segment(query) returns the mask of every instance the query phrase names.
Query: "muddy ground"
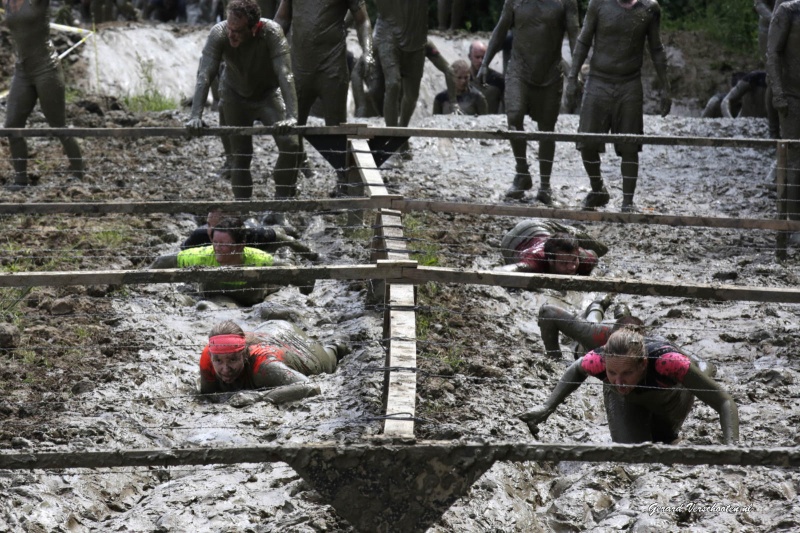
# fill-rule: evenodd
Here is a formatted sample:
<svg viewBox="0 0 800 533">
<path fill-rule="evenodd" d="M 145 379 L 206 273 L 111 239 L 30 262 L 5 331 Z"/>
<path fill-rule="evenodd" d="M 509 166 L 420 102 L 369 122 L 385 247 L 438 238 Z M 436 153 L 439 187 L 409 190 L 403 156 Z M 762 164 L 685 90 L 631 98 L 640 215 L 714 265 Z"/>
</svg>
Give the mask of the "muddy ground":
<svg viewBox="0 0 800 533">
<path fill-rule="evenodd" d="M 2 450 L 70 451 L 193 446 L 222 446 L 367 438 L 380 432 L 382 345 L 381 314 L 366 302 L 366 283 L 319 281 L 308 297 L 293 287 L 279 287 L 261 306 L 244 309 L 201 299 L 189 285 L 102 286 L 2 291 L 3 340 L 0 412 Z M 734 531 L 794 530 L 800 527 L 800 476 L 795 469 L 564 463 L 495 464 L 431 531 L 498 531 L 661 530 Z M 0 472 L 0 531 L 349 531 L 349 526 L 286 464 L 76 471 Z M 512 415 L 540 403 L 571 360 L 545 360 L 535 318 L 539 305 L 547 300 L 578 308 L 600 295 L 544 291 L 538 293 L 483 286 L 461 287 L 429 284 L 419 287 L 419 361 L 418 396 L 418 438 L 529 442 L 534 438 Z M 651 328 L 719 366 L 718 379 L 738 401 L 744 446 L 796 446 L 798 442 L 798 305 L 620 296 Z M 144 140 L 82 140 L 90 174 L 81 181 L 68 181 L 59 143 L 37 139 L 31 143 L 38 185 L 21 192 L 0 191 L 2 202 L 201 200 L 230 197 L 229 183 L 215 176 L 222 161 L 218 140 L 153 138 Z M 251 328 L 270 317 L 290 317 L 322 340 L 348 340 L 354 349 L 334 375 L 315 378 L 323 394 L 289 406 L 209 404 L 195 396 L 196 360 L 211 324 L 230 317 Z M 585 223 L 584 228 L 611 244 L 595 275 L 646 280 L 795 288 L 798 274 L 797 249 L 782 263 L 775 262 L 773 234 L 764 232 Z M 171 252 L 196 224 L 196 213 L 177 216 L 5 216 L 0 258 L 5 271 L 144 268 L 157 254 Z M 656 213 L 765 218 L 774 216 L 775 191 L 767 176 L 773 150 L 645 147 L 637 199 L 640 210 Z M 514 172 L 511 151 L 505 142 L 414 138 L 412 161 L 390 161 L 383 175 L 391 190 L 410 198 L 498 203 Z M 485 269 L 500 265 L 499 241 L 516 219 L 427 214 L 405 217 L 406 229 L 420 260 L 442 266 Z M 322 264 L 362 264 L 369 261 L 369 230 L 346 227 L 346 215 L 291 214 L 290 219 L 302 237 L 319 251 Z M 597 383 L 588 382 L 541 429 L 541 442 L 610 442 Z M 70 124 L 85 127 L 178 126 L 187 119 L 186 110 L 134 114 L 113 96 L 81 95 L 69 104 Z M 689 116 L 645 117 L 646 134 L 766 138 L 764 120 L 699 120 Z M 558 144 L 553 181 L 559 205 L 576 207 L 589 188 L 574 146 Z M 715 411 L 698 404 L 682 430 L 686 444 L 718 444 L 721 432 Z M 505 117 L 427 117 L 421 112 L 414 126 L 465 129 L 503 129 Z M 273 197 L 269 172 L 276 157 L 271 139 L 258 140 L 254 165 L 256 199 Z M 327 197 L 335 178 L 318 154 L 309 148 L 317 179 L 301 179 L 301 198 Z M 603 156 L 615 211 L 621 200 L 618 157 Z M 694 511 L 652 513 L 652 505 L 696 504 Z M 6 142 L 0 150 L 0 179 L 11 179 Z M 575 132 L 577 116 L 563 115 L 557 131 Z M 283 248 L 278 255 L 293 264 L 311 264 Z M 698 509 L 715 505 L 741 505 L 737 512 Z M 683 71 L 706 72 L 712 67 L 699 62 Z M 45 125 L 37 112 L 29 125 Z"/>
</svg>

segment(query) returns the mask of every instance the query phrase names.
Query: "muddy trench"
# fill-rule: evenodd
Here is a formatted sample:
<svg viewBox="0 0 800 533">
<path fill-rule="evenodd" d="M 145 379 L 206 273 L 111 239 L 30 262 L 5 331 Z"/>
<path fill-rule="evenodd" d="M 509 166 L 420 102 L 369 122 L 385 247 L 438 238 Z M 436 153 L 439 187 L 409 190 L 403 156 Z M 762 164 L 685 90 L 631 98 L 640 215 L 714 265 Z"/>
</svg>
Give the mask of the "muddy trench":
<svg viewBox="0 0 800 533">
<path fill-rule="evenodd" d="M 354 441 L 379 435 L 384 355 L 381 311 L 367 302 L 367 282 L 318 281 L 308 296 L 293 287 L 277 287 L 259 307 L 238 308 L 225 299 L 203 300 L 191 284 L 3 289 L 0 305 L 6 349 L 0 352 L 0 448 L 4 451 L 68 451 Z M 795 468 L 701 467 L 562 462 L 494 465 L 429 531 L 739 531 L 794 530 L 800 527 L 800 476 Z M 229 466 L 124 468 L 106 470 L 0 471 L 0 531 L 353 531 L 286 463 Z M 565 340 L 562 361 L 546 360 L 536 322 L 538 307 L 547 300 L 577 309 L 601 295 L 550 290 L 532 292 L 485 286 L 428 284 L 418 287 L 418 417 L 418 439 L 528 442 L 535 439 L 513 415 L 541 403 L 571 360 Z M 718 379 L 740 406 L 741 446 L 797 446 L 800 393 L 798 362 L 800 305 L 633 296 L 615 296 L 645 321 L 649 330 L 718 365 Z M 89 173 L 82 181 L 69 181 L 59 143 L 35 138 L 29 144 L 38 185 L 19 192 L 0 190 L 0 202 L 209 200 L 230 197 L 230 184 L 216 175 L 223 161 L 219 140 L 205 138 L 81 139 Z M 790 248 L 787 262 L 775 261 L 775 234 L 764 231 L 589 223 L 579 225 L 611 246 L 593 275 L 649 281 L 795 288 L 798 281 L 798 251 Z M 231 318 L 252 329 L 271 317 L 295 320 L 321 341 L 347 341 L 353 348 L 335 374 L 314 377 L 323 394 L 290 405 L 238 402 L 211 404 L 196 396 L 197 359 L 212 323 Z M 145 267 L 158 254 L 175 251 L 203 213 L 175 215 L 5 216 L 0 260 L 7 271 L 132 269 Z M 646 146 L 642 153 L 637 203 L 642 212 L 771 219 L 777 195 L 768 175 L 775 150 Z M 408 198 L 499 203 L 515 171 L 510 146 L 502 141 L 412 138 L 412 160 L 390 160 L 382 174 L 390 190 Z M 488 269 L 501 265 L 499 242 L 516 218 L 422 213 L 405 217 L 406 232 L 418 259 L 453 268 Z M 317 264 L 366 264 L 369 260 L 370 229 L 347 227 L 347 214 L 297 213 L 288 217 L 300 236 L 320 253 Z M 76 127 L 180 126 L 189 118 L 186 109 L 136 114 L 125 107 L 124 92 L 89 87 L 68 105 L 69 123 Z M 589 380 L 541 427 L 541 442 L 610 442 L 599 385 Z M 690 116 L 699 103 L 685 97 L 687 113 L 665 118 L 645 116 L 645 134 L 767 138 L 766 120 L 698 119 Z M 589 189 L 578 152 L 569 143 L 558 143 L 552 182 L 559 206 L 576 208 Z M 428 64 L 421 108 L 411 125 L 418 127 L 491 130 L 506 129 L 504 116 L 462 117 L 430 116 L 423 109 L 442 85 Z M 681 432 L 682 443 L 697 445 L 720 443 L 718 414 L 698 402 Z M 275 189 L 269 174 L 277 156 L 271 138 L 259 138 L 253 161 L 255 199 L 271 199 Z M 335 182 L 334 172 L 309 145 L 315 179 L 300 178 L 300 198 L 327 197 Z M 609 147 L 602 164 L 612 197 L 608 210 L 617 210 L 621 201 L 620 161 Z M 74 79 L 90 83 L 91 47 L 71 66 Z M 0 141 L 0 180 L 11 180 L 7 140 Z M 443 54 L 465 52 L 468 41 L 442 40 Z M 561 115 L 556 131 L 575 132 L 578 116 Z M 313 264 L 285 248 L 276 253 L 289 264 Z M 155 74 L 155 80 L 194 77 L 196 65 L 187 59 L 189 74 Z M 671 54 L 691 64 L 680 72 L 703 72 L 676 47 Z M 28 126 L 46 126 L 38 110 Z M 536 143 L 530 143 L 528 159 L 535 169 Z M 357 119 L 378 126 L 381 119 Z"/>
</svg>

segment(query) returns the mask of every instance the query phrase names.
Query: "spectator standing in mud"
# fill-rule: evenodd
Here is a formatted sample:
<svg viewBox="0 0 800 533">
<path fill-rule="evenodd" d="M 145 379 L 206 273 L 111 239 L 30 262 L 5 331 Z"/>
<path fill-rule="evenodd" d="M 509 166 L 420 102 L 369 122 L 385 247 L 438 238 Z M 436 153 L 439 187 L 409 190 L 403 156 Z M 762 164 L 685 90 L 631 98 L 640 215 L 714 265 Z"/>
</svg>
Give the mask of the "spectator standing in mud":
<svg viewBox="0 0 800 533">
<path fill-rule="evenodd" d="M 483 94 L 487 101 L 489 115 L 503 112 L 504 106 L 505 81 L 504 75 L 488 67 L 489 62 L 486 63 L 487 67 L 485 77 L 481 80 L 478 79 L 478 74 L 482 66 L 487 49 L 485 44 L 479 40 L 474 40 L 470 45 L 468 51 L 468 60 L 470 64 L 471 83 Z"/>
<path fill-rule="evenodd" d="M 363 0 L 281 0 L 274 20 L 282 27 L 285 34 L 290 35 L 292 50 L 292 64 L 298 96 L 298 123 L 305 126 L 313 104 L 317 99 L 321 100 L 323 117 L 327 126 L 338 125 L 347 121 L 347 97 L 350 78 L 347 62 L 345 15 L 348 11 L 352 14 L 360 46 L 367 77 L 371 76 L 374 62 L 370 20 Z M 345 177 L 343 169 L 337 170 L 337 189 L 333 192 L 337 195 L 343 193 Z M 301 166 L 313 175 L 304 149 L 301 154 Z"/>
<path fill-rule="evenodd" d="M 213 327 L 210 333 L 208 343 L 203 350 L 200 359 L 200 394 L 208 394 L 270 388 L 263 398 L 275 404 L 290 402 L 319 394 L 319 387 L 312 384 L 307 376 L 335 372 L 339 360 L 349 351 L 343 344 L 325 346 L 307 336 L 300 328 L 286 321 L 276 320 L 266 322 L 257 327 L 257 331 L 245 333 L 239 325 L 232 321 L 221 322 Z"/>
<path fill-rule="evenodd" d="M 188 248 L 178 253 L 163 255 L 157 258 L 148 268 L 155 269 L 202 267 L 260 267 L 279 266 L 271 254 L 245 245 L 245 226 L 239 217 L 229 217 L 221 220 L 211 232 L 211 245 L 207 246 Z M 209 282 L 201 284 L 200 293 L 207 296 L 222 294 L 229 296 L 241 305 L 250 306 L 261 302 L 267 294 L 267 289 L 259 284 L 253 284 L 243 281 L 223 281 L 221 282 Z"/>
<path fill-rule="evenodd" d="M 375 0 L 378 15 L 375 25 L 375 44 L 385 82 L 383 114 L 387 127 L 407 127 L 416 107 L 423 73 L 428 29 L 428 2 L 424 0 L 405 0 L 401 3 L 394 0 Z M 406 158 L 411 156 L 408 143 L 404 143 L 399 152 Z"/>
<path fill-rule="evenodd" d="M 244 243 L 246 247 L 256 248 L 269 253 L 283 246 L 287 246 L 295 252 L 304 255 L 313 261 L 317 259 L 317 254 L 304 244 L 287 234 L 283 228 L 276 226 L 270 227 L 263 223 L 258 223 L 253 218 L 244 219 Z M 198 247 L 211 245 L 213 231 L 225 216 L 224 212 L 219 209 L 213 209 L 208 213 L 206 224 L 198 227 L 192 233 L 180 246 L 181 250 Z"/>
<path fill-rule="evenodd" d="M 293 198 L 296 194 L 296 184 L 301 151 L 299 138 L 289 133 L 297 122 L 297 102 L 288 44 L 279 25 L 267 19 L 261 19 L 258 5 L 252 0 L 231 0 L 227 8 L 227 20 L 216 24 L 212 29 L 204 47 L 199 65 L 190 119 L 185 126 L 191 131 L 198 131 L 204 126 L 202 116 L 211 83 L 215 76 L 220 75 L 221 108 L 228 126 L 251 127 L 256 119 L 265 125 L 274 127 L 274 139 L 280 151 L 273 174 L 277 198 Z M 232 156 L 231 183 L 235 200 L 246 200 L 252 197 L 252 177 L 250 169 L 253 150 L 252 136 L 234 135 L 229 138 Z M 225 66 L 221 73 L 219 67 L 224 60 Z"/>
<path fill-rule="evenodd" d="M 667 74 L 667 59 L 660 35 L 661 10 L 656 0 L 590 0 L 582 28 L 574 50 L 566 91 L 568 101 L 575 102 L 578 92 L 578 75 L 591 47 L 593 52 L 587 81 L 585 85 L 578 132 L 584 133 L 604 133 L 643 134 L 643 95 L 641 79 L 644 46 L 646 40 L 661 88 L 660 115 L 666 117 L 671 107 Z M 590 180 L 591 190 L 583 202 L 583 209 L 593 209 L 606 205 L 611 198 L 602 180 L 600 154 L 605 150 L 604 143 L 578 142 L 577 147 L 581 152 L 583 163 Z M 616 153 L 622 158 L 621 167 L 623 196 L 622 212 L 635 211 L 633 200 L 638 177 L 640 144 L 615 144 Z"/>
<path fill-rule="evenodd" d="M 490 63 L 503 46 L 509 32 L 513 26 L 515 44 L 512 48 L 508 68 L 505 72 L 505 88 L 504 101 L 509 130 L 524 131 L 525 114 L 537 123 L 539 131 L 554 131 L 561 106 L 563 85 L 562 56 L 561 52 L 564 35 L 569 36 L 570 50 L 574 50 L 579 28 L 577 0 L 564 0 L 550 4 L 539 0 L 506 0 L 499 20 L 493 32 L 476 77 L 480 85 L 486 85 Z M 510 140 L 516 163 L 516 171 L 512 186 L 506 193 L 507 198 L 522 199 L 526 190 L 532 189 L 532 180 L 527 159 L 527 140 Z M 552 205 L 552 194 L 550 182 L 556 145 L 554 141 L 539 141 L 539 154 L 540 185 L 536 199 L 547 205 Z"/>
<path fill-rule="evenodd" d="M 432 114 L 452 114 L 475 115 L 483 115 L 487 114 L 487 104 L 483 95 L 469 83 L 470 76 L 469 65 L 465 60 L 457 60 L 451 65 L 451 69 L 455 77 L 456 101 L 455 106 L 451 102 L 449 91 L 443 91 L 437 94 L 434 99 Z"/>
<path fill-rule="evenodd" d="M 602 347 L 596 348 L 574 362 L 565 372 L 543 406 L 518 416 L 527 425 L 534 436 L 538 434 L 538 425 L 546 421 L 559 405 L 590 375 L 602 380 L 604 401 L 612 440 L 618 443 L 639 443 L 649 441 L 670 444 L 678 439 L 680 429 L 689 413 L 696 397 L 719 413 L 724 444 L 734 444 L 738 439 L 738 411 L 733 398 L 717 384 L 713 377 L 715 370 L 711 364 L 704 371 L 691 359 L 663 338 L 642 336 L 635 326 L 628 325 L 613 332 Z"/>
<path fill-rule="evenodd" d="M 608 249 L 604 244 L 585 233 L 553 221 L 532 219 L 521 221 L 505 235 L 501 243 L 501 251 L 505 265 L 500 270 L 510 272 L 546 273 L 564 275 L 581 275 L 588 276 L 597 264 L 599 258 L 606 254 Z"/>
<path fill-rule="evenodd" d="M 9 30 L 15 46 L 16 64 L 8 95 L 4 128 L 23 128 L 37 101 L 50 127 L 61 128 L 66 126 L 65 81 L 57 53 L 49 37 L 49 0 L 3 0 L 5 15 L 4 21 Z M 20 189 L 30 185 L 27 169 L 29 156 L 26 138 L 17 137 L 9 139 L 11 162 L 14 173 L 14 182 L 9 188 Z M 79 179 L 83 177 L 85 166 L 77 139 L 69 137 L 58 137 L 69 160 L 69 171 L 72 176 Z"/>
<path fill-rule="evenodd" d="M 791 0 L 776 5 L 769 31 L 767 58 L 767 69 L 772 86 L 773 104 L 778 113 L 780 122 L 780 135 L 782 139 L 800 139 L 800 0 Z M 800 220 L 800 149 L 790 148 L 788 160 L 787 179 L 787 212 L 789 220 Z M 800 233 L 793 233 L 790 241 L 796 245 L 800 244 Z"/>
</svg>

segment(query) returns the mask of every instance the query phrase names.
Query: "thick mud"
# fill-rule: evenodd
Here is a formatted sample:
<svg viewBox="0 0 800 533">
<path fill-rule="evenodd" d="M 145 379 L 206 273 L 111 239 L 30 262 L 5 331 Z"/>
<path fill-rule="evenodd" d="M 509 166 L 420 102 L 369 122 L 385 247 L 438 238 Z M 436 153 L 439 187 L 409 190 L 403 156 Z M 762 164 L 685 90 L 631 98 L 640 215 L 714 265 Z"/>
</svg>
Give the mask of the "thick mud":
<svg viewBox="0 0 800 533">
<path fill-rule="evenodd" d="M 367 438 L 381 432 L 382 314 L 367 302 L 366 282 L 319 281 L 307 297 L 293 287 L 279 287 L 257 308 L 236 308 L 223 299 L 203 301 L 188 284 L 5 290 L 0 301 L 4 324 L 0 390 L 0 446 L 5 451 L 70 451 L 295 443 Z M 495 464 L 430 531 L 741 531 L 792 530 L 800 527 L 797 469 L 562 463 Z M 0 531 L 350 531 L 349 526 L 286 464 L 133 469 L 0 472 Z M 494 287 L 427 284 L 418 288 L 418 397 L 418 438 L 529 442 L 535 439 L 513 415 L 541 403 L 571 360 L 567 344 L 562 362 L 545 359 L 535 319 L 540 304 L 548 300 L 578 309 L 600 295 L 555 291 L 527 292 Z M 650 328 L 718 366 L 718 379 L 738 402 L 743 446 L 796 446 L 798 442 L 798 363 L 800 306 L 618 295 Z M 82 182 L 68 182 L 59 173 L 67 165 L 57 143 L 39 138 L 30 142 L 38 185 L 21 192 L 0 191 L 0 201 L 123 201 L 230 198 L 230 185 L 215 175 L 223 160 L 217 139 L 151 139 L 141 141 L 82 139 L 90 173 Z M 211 405 L 196 396 L 197 357 L 213 322 L 230 318 L 252 329 L 268 318 L 291 318 L 322 341 L 347 340 L 354 348 L 334 374 L 314 378 L 323 394 L 286 406 L 240 400 Z M 595 271 L 597 276 L 672 282 L 794 288 L 798 281 L 798 252 L 792 248 L 785 263 L 775 261 L 775 235 L 769 232 L 584 223 L 585 228 L 612 248 Z M 5 216 L 2 264 L 9 271 L 144 268 L 157 254 L 174 251 L 202 213 L 174 216 Z M 643 212 L 752 218 L 773 218 L 776 198 L 768 173 L 774 150 L 644 147 L 636 202 Z M 412 160 L 390 160 L 382 173 L 391 190 L 409 198 L 498 203 L 515 170 L 509 145 L 500 141 L 412 138 Z M 499 241 L 516 219 L 424 213 L 405 217 L 406 231 L 418 259 L 444 266 L 485 270 L 500 265 Z M 322 264 L 368 263 L 370 230 L 346 227 L 346 215 L 301 213 L 288 216 L 302 238 L 319 251 Z M 610 442 L 598 382 L 587 381 L 540 429 L 541 442 Z M 135 115 L 110 96 L 87 98 L 69 105 L 70 123 L 78 127 L 176 126 L 188 119 L 185 110 Z M 646 116 L 646 134 L 766 138 L 766 121 Z M 577 207 L 589 187 L 575 146 L 559 142 L 552 181 L 559 205 Z M 719 419 L 712 409 L 698 403 L 680 435 L 684 444 L 719 444 Z M 504 130 L 505 117 L 429 117 L 420 112 L 411 125 L 431 128 Z M 269 172 L 277 158 L 271 138 L 257 139 L 254 169 L 256 198 L 270 198 L 274 191 Z M 301 178 L 301 198 L 326 197 L 336 176 L 309 146 L 316 179 Z M 615 211 L 622 200 L 618 160 L 610 146 L 602 161 Z M 0 150 L 0 177 L 10 179 L 7 143 Z M 557 131 L 575 132 L 578 117 L 563 115 Z M 277 253 L 288 263 L 310 264 L 284 248 Z M 427 82 L 422 94 L 435 94 L 443 83 Z M 535 166 L 536 143 L 530 143 L 529 161 Z M 45 125 L 37 111 L 29 124 Z M 451 47 L 467 51 L 463 41 Z"/>
</svg>

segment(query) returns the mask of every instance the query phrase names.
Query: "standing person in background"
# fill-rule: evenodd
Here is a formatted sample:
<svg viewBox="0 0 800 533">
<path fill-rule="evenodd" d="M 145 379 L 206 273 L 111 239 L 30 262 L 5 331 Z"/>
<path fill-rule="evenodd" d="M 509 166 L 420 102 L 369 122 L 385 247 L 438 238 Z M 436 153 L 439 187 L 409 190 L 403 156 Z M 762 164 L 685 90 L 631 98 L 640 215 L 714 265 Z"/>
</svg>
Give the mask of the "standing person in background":
<svg viewBox="0 0 800 533">
<path fill-rule="evenodd" d="M 667 59 L 660 35 L 661 8 L 655 0 L 590 0 L 582 28 L 575 47 L 567 83 L 567 99 L 573 103 L 578 97 L 578 74 L 592 48 L 588 78 L 585 86 L 578 132 L 583 133 L 616 133 L 641 135 L 643 131 L 643 93 L 641 79 L 644 46 L 646 41 L 661 87 L 660 113 L 662 117 L 668 115 L 672 104 L 667 73 Z M 583 202 L 583 209 L 593 209 L 606 205 L 611 198 L 602 180 L 600 154 L 605 151 L 604 143 L 578 142 L 577 147 L 581 152 L 583 163 L 590 180 L 591 190 Z M 616 153 L 622 158 L 621 167 L 623 196 L 621 212 L 631 212 L 635 210 L 633 199 L 638 178 L 640 145 L 636 144 L 615 144 Z"/>
<path fill-rule="evenodd" d="M 464 10 L 465 0 L 438 0 L 437 4 L 438 20 L 438 29 L 442 31 L 448 30 L 457 30 L 462 27 Z"/>
<path fill-rule="evenodd" d="M 385 82 L 384 106 L 383 110 L 386 127 L 407 127 L 416 107 L 424 65 L 428 26 L 428 2 L 424 0 L 375 0 L 378 14 L 375 26 L 375 42 Z M 410 157 L 410 146 L 406 142 L 399 152 L 406 158 Z"/>
<path fill-rule="evenodd" d="M 61 128 L 66 126 L 65 84 L 63 72 L 55 49 L 49 37 L 49 0 L 3 0 L 5 15 L 4 21 L 10 32 L 15 46 L 16 62 L 7 101 L 5 128 L 24 128 L 37 100 L 50 127 Z M 10 188 L 21 189 L 30 184 L 27 171 L 29 156 L 25 138 L 9 138 L 11 161 L 14 172 L 14 181 Z M 76 139 L 69 137 L 58 137 L 69 160 L 69 172 L 74 177 L 80 179 L 84 173 L 84 164 L 80 148 Z"/>
<path fill-rule="evenodd" d="M 485 78 L 481 81 L 478 80 L 478 74 L 482 65 L 487 49 L 485 44 L 479 40 L 474 40 L 470 45 L 468 52 L 468 59 L 470 66 L 471 81 L 476 88 L 483 93 L 487 101 L 489 114 L 493 114 L 502 113 L 504 109 L 504 104 L 505 82 L 504 75 L 488 67 L 489 62 L 486 63 L 487 68 Z"/>
<path fill-rule="evenodd" d="M 540 131 L 554 131 L 561 106 L 563 80 L 561 48 L 565 34 L 569 37 L 570 50 L 574 50 L 579 29 L 577 0 L 563 0 L 552 2 L 541 0 L 506 0 L 499 20 L 493 32 L 477 75 L 478 82 L 482 85 L 486 84 L 490 64 L 495 55 L 501 50 L 509 32 L 513 26 L 515 40 L 505 77 L 505 91 L 504 100 L 509 130 L 524 131 L 524 121 L 526 113 L 537 124 Z M 522 199 L 526 190 L 532 189 L 532 180 L 527 159 L 527 140 L 510 140 L 516 163 L 516 171 L 512 185 L 506 192 L 506 198 Z M 552 193 L 550 182 L 555 151 L 555 141 L 539 141 L 539 154 L 540 185 L 536 199 L 547 205 L 552 205 Z"/>
<path fill-rule="evenodd" d="M 455 105 L 453 105 L 449 91 L 443 91 L 437 94 L 434 100 L 433 109 L 433 115 L 442 114 L 483 115 L 487 114 L 487 106 L 486 101 L 483 95 L 469 83 L 470 76 L 469 65 L 465 60 L 457 60 L 450 66 L 456 81 L 455 86 L 456 100 Z"/>
<path fill-rule="evenodd" d="M 321 100 L 324 119 L 327 126 L 338 125 L 347 121 L 347 97 L 350 80 L 350 73 L 347 66 L 345 16 L 348 10 L 352 13 L 358 38 L 362 51 L 362 58 L 368 79 L 374 67 L 372 36 L 372 31 L 364 0 L 282 0 L 274 19 L 291 38 L 292 62 L 298 100 L 298 124 L 305 125 L 313 105 L 317 99 Z M 343 189 L 345 180 L 344 169 L 337 169 L 337 184 L 334 195 L 347 193 Z M 304 148 L 300 158 L 302 169 L 310 168 Z"/>
<path fill-rule="evenodd" d="M 772 86 L 773 104 L 778 113 L 780 122 L 780 138 L 785 139 L 800 140 L 800 0 L 790 0 L 777 5 L 773 14 L 769 32 L 767 55 L 767 69 Z M 800 220 L 800 148 L 790 148 L 788 157 L 787 180 L 787 212 L 789 220 Z M 800 245 L 800 233 L 792 233 L 791 242 L 796 245 Z"/>
<path fill-rule="evenodd" d="M 297 123 L 297 103 L 288 44 L 279 25 L 272 21 L 260 18 L 260 11 L 254 0 L 231 0 L 227 8 L 227 20 L 213 26 L 205 45 L 199 66 L 190 119 L 185 126 L 191 131 L 198 131 L 204 127 L 202 116 L 212 79 L 220 75 L 221 106 L 226 126 L 251 127 L 256 120 L 267 126 L 274 126 L 273 137 L 280 152 L 273 173 L 276 198 L 291 198 L 295 196 L 300 153 L 299 137 L 288 133 Z M 252 197 L 252 177 L 250 169 L 253 151 L 252 136 L 234 135 L 229 137 L 232 160 L 230 174 L 234 198 L 246 200 Z M 224 60 L 225 67 L 220 74 L 220 65 Z"/>
</svg>

